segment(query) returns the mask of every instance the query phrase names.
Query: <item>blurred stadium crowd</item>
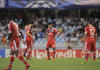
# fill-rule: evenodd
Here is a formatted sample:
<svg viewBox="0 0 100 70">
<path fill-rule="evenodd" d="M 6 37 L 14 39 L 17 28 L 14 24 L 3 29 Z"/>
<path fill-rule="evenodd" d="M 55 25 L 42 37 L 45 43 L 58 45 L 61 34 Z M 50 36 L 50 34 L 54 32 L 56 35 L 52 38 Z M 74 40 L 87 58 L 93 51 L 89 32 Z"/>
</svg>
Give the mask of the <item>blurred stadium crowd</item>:
<svg viewBox="0 0 100 70">
<path fill-rule="evenodd" d="M 53 27 L 57 28 L 62 34 L 61 35 L 56 41 L 60 43 L 84 43 L 84 38 L 83 38 L 85 26 L 86 26 L 89 19 L 91 19 L 93 21 L 94 25 L 96 27 L 98 34 L 98 38 L 100 34 L 100 20 L 98 16 L 96 16 L 96 12 L 93 16 L 93 12 L 90 13 L 91 15 L 92 16 L 88 15 L 91 17 L 85 17 L 87 16 L 83 14 L 79 16 L 78 17 L 76 13 L 76 16 L 71 14 L 67 16 L 67 15 L 69 12 L 66 14 L 65 15 L 66 11 L 65 12 L 63 11 L 57 11 L 59 12 L 55 11 L 59 14 L 55 14 L 54 11 L 48 11 L 48 13 L 43 11 L 40 11 L 40 12 L 36 10 L 33 13 L 32 9 L 31 12 L 28 10 L 15 10 L 17 9 L 13 10 L 8 10 L 10 11 L 6 10 L 6 12 L 4 8 L 1 12 L 0 10 L 1 15 L 0 13 L 1 17 L 0 15 L 0 43 L 6 43 L 6 41 L 8 30 L 7 25 L 8 27 L 7 22 L 8 24 L 8 18 L 10 15 L 13 16 L 13 20 L 18 23 L 20 27 L 24 30 L 24 26 L 27 24 L 31 23 L 34 24 L 33 31 L 33 33 L 35 37 L 35 41 L 38 45 L 39 42 L 46 43 L 46 33 L 45 33 L 47 29 L 47 25 L 50 23 L 54 24 L 53 25 Z M 99 43 L 99 40 L 98 41 Z"/>
</svg>

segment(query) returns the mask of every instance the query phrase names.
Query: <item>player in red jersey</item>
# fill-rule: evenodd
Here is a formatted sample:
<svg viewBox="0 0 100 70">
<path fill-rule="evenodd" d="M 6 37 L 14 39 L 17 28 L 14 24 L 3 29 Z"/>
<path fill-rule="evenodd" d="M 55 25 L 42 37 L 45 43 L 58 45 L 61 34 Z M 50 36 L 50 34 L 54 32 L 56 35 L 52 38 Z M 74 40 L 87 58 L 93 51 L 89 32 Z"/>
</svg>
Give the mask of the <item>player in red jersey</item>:
<svg viewBox="0 0 100 70">
<path fill-rule="evenodd" d="M 48 41 L 46 46 L 46 50 L 47 54 L 46 60 L 50 60 L 50 57 L 49 48 L 52 48 L 53 50 L 53 60 L 55 60 L 55 54 L 56 42 L 56 37 L 57 39 L 60 35 L 60 32 L 56 29 L 52 27 L 52 24 L 49 24 L 48 27 L 48 29 L 46 33 L 49 35 L 47 35 Z M 57 36 L 57 37 L 54 36 L 58 35 Z"/>
<path fill-rule="evenodd" d="M 27 61 L 30 57 L 30 55 L 32 51 L 33 39 L 32 30 L 33 24 L 29 24 L 25 26 L 26 39 L 27 47 L 25 50 L 24 55 L 25 57 L 27 52 L 28 52 L 26 59 L 27 57 Z"/>
<path fill-rule="evenodd" d="M 93 54 L 93 61 L 95 61 L 96 57 L 96 43 L 97 35 L 96 28 L 92 25 L 92 21 L 89 21 L 87 26 L 85 28 L 85 36 L 86 40 L 85 45 L 85 59 L 87 63 L 88 61 L 89 53 L 92 52 Z"/>
<path fill-rule="evenodd" d="M 18 24 L 11 20 L 9 23 L 8 29 L 9 27 L 9 31 L 8 34 L 9 32 L 8 37 L 8 42 L 10 42 L 10 51 L 11 49 L 10 58 L 10 62 L 7 68 L 3 69 L 6 70 L 12 70 L 12 65 L 14 61 L 15 58 L 14 55 L 20 59 L 26 66 L 26 70 L 28 70 L 28 69 L 30 66 L 27 62 L 19 52 L 19 48 L 21 48 L 19 46 L 20 42 L 19 33 L 21 33 L 22 34 L 18 25 Z"/>
</svg>

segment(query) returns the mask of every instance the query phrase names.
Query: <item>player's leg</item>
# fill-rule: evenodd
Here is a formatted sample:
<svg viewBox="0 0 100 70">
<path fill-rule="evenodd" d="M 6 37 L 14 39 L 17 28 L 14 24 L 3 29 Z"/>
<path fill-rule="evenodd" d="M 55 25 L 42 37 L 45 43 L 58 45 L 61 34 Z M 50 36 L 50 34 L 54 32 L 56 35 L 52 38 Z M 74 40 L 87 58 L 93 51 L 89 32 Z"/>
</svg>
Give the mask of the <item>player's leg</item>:
<svg viewBox="0 0 100 70">
<path fill-rule="evenodd" d="M 93 61 L 97 60 L 96 59 L 96 51 L 93 51 Z"/>
<path fill-rule="evenodd" d="M 92 47 L 93 55 L 93 61 L 97 60 L 96 59 L 96 44 L 94 39 Z"/>
<path fill-rule="evenodd" d="M 46 60 L 50 60 L 50 56 L 49 47 L 46 47 L 46 51 L 47 55 Z"/>
<path fill-rule="evenodd" d="M 27 59 L 27 55 L 25 54 L 28 54 L 29 45 L 30 43 L 28 35 L 26 38 L 26 46 L 27 46 L 24 51 L 24 55 Z"/>
<path fill-rule="evenodd" d="M 18 57 L 27 67 L 28 63 L 27 62 L 19 52 L 17 49 L 15 54 L 17 58 Z"/>
<path fill-rule="evenodd" d="M 29 60 L 31 55 L 32 49 L 32 47 L 29 47 L 27 55 L 27 60 Z"/>
<path fill-rule="evenodd" d="M 89 51 L 88 50 L 85 50 L 85 59 L 88 63 Z"/>
<path fill-rule="evenodd" d="M 30 58 L 30 57 L 32 50 L 32 41 L 33 43 L 32 38 L 28 37 L 27 42 L 27 49 L 28 47 L 27 54 L 27 60 L 31 59 Z"/>
<path fill-rule="evenodd" d="M 55 60 L 55 41 L 53 41 L 51 47 L 52 45 L 53 53 L 53 60 Z"/>
<path fill-rule="evenodd" d="M 85 61 L 80 62 L 83 64 L 86 64 L 88 61 L 89 55 L 89 51 L 86 43 L 85 46 Z"/>
<path fill-rule="evenodd" d="M 21 60 L 26 66 L 26 70 L 30 67 L 30 66 L 21 54 L 20 55 L 18 48 L 19 50 L 19 47 L 20 41 L 18 37 L 15 41 L 14 47 L 15 45 L 17 48 L 16 52 L 15 53 L 16 57 L 20 58 L 18 59 Z"/>
<path fill-rule="evenodd" d="M 10 44 L 10 51 L 11 49 L 10 56 L 10 62 L 7 68 L 3 69 L 6 70 L 12 70 L 12 67 L 14 59 L 15 49 L 14 45 L 14 41 L 11 41 Z"/>
<path fill-rule="evenodd" d="M 26 68 L 26 70 L 28 70 L 28 69 L 30 66 L 21 54 L 20 54 L 18 50 L 17 50 L 15 54 L 16 56 L 17 57 L 18 57 L 20 61 L 21 61 L 25 64 Z"/>
<path fill-rule="evenodd" d="M 23 48 L 23 53 L 24 57 L 26 57 L 27 49 L 27 45 L 25 40 L 22 41 L 22 48 L 23 46 L 22 50 Z"/>
<path fill-rule="evenodd" d="M 28 49 L 26 47 L 23 51 L 24 55 L 25 58 L 26 56 L 26 54 Z"/>
<path fill-rule="evenodd" d="M 14 52 L 16 52 L 12 50 L 10 53 L 10 62 L 7 68 L 3 69 L 6 70 L 12 70 L 12 66 L 14 61 Z"/>
<path fill-rule="evenodd" d="M 9 67 L 12 68 L 12 66 L 14 59 L 14 51 L 11 51 L 10 56 L 10 62 Z"/>
<path fill-rule="evenodd" d="M 53 48 L 53 60 L 55 60 L 55 48 Z"/>
<path fill-rule="evenodd" d="M 30 59 L 32 51 L 32 47 L 33 41 L 30 37 L 30 41 L 29 39 L 27 47 L 28 46 L 29 47 L 27 56 L 27 60 Z"/>
<path fill-rule="evenodd" d="M 27 49 L 26 42 L 24 41 L 21 42 L 21 47 L 23 50 L 23 56 L 26 57 Z"/>
<path fill-rule="evenodd" d="M 47 55 L 46 60 L 50 60 L 50 52 L 49 51 L 50 43 L 48 42 L 47 41 L 46 50 Z"/>
<path fill-rule="evenodd" d="M 90 46 L 90 42 L 87 41 L 85 44 L 85 58 L 86 62 L 88 62 L 89 52 Z"/>
</svg>

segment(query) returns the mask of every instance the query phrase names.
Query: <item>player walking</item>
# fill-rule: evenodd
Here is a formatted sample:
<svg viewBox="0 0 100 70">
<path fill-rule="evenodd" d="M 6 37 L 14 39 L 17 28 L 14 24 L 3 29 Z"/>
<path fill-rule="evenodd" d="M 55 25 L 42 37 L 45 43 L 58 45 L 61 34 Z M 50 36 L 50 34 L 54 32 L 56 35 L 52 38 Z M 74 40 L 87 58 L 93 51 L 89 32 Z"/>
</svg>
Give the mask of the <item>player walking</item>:
<svg viewBox="0 0 100 70">
<path fill-rule="evenodd" d="M 55 37 L 57 34 L 57 39 L 60 35 L 60 31 L 59 33 L 58 30 L 52 27 L 52 24 L 49 24 L 48 27 L 48 29 L 46 33 L 49 35 L 47 35 L 48 41 L 46 46 L 46 50 L 47 54 L 46 60 L 50 60 L 50 57 L 49 48 L 52 48 L 53 50 L 53 60 L 55 60 L 55 54 L 56 42 L 56 37 Z"/>
<path fill-rule="evenodd" d="M 26 41 L 27 47 L 25 50 L 24 55 L 25 57 L 26 55 L 27 52 L 27 61 L 30 57 L 30 55 L 32 51 L 33 39 L 32 30 L 33 24 L 29 24 L 25 26 Z"/>
<path fill-rule="evenodd" d="M 93 61 L 95 61 L 96 57 L 96 43 L 97 35 L 96 28 L 92 25 L 92 21 L 89 21 L 87 26 L 85 28 L 85 36 L 86 40 L 85 47 L 85 59 L 87 63 L 88 61 L 89 53 L 92 52 L 93 54 Z"/>
<path fill-rule="evenodd" d="M 25 61 L 23 57 L 19 52 L 19 47 L 20 49 L 19 45 L 20 43 L 19 32 L 21 32 L 18 25 L 18 24 L 11 20 L 9 23 L 9 27 L 8 25 L 9 31 L 8 40 L 10 43 L 10 51 L 11 49 L 10 58 L 10 62 L 7 68 L 3 69 L 6 70 L 12 70 L 12 66 L 14 61 L 14 57 L 15 59 L 14 55 L 20 59 L 25 65 L 26 66 L 26 70 L 29 70 L 27 69 L 31 66 L 27 63 L 26 59 Z M 23 33 L 21 33 L 21 34 L 22 34 Z"/>
</svg>

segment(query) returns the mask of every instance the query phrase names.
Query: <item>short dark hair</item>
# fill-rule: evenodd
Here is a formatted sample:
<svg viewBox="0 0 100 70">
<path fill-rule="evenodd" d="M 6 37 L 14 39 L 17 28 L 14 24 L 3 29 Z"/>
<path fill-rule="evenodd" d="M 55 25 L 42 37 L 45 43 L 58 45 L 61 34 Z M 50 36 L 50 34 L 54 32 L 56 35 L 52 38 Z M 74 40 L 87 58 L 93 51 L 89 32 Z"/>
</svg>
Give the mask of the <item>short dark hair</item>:
<svg viewBox="0 0 100 70">
<path fill-rule="evenodd" d="M 88 22 L 88 23 L 93 25 L 93 19 L 89 19 Z"/>
<path fill-rule="evenodd" d="M 48 25 L 52 25 L 52 23 L 48 23 Z"/>
<path fill-rule="evenodd" d="M 13 18 L 14 17 L 10 16 L 9 15 L 8 20 L 12 21 L 10 20 L 13 20 Z"/>
</svg>

